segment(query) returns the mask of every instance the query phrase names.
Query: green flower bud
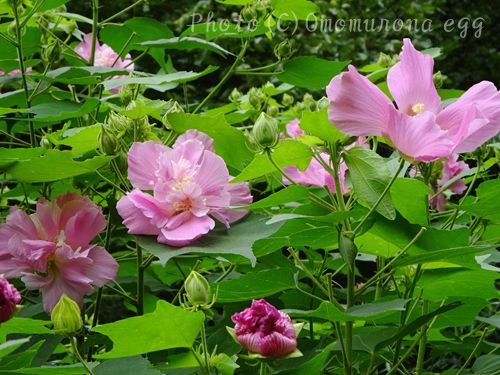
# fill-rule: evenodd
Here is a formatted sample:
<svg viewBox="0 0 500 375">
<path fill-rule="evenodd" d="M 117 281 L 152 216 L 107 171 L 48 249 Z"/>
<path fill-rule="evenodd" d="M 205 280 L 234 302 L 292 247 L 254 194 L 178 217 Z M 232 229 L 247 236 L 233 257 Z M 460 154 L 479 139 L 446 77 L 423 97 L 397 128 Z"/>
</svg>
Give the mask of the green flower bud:
<svg viewBox="0 0 500 375">
<path fill-rule="evenodd" d="M 229 100 L 234 103 L 237 103 L 242 96 L 242 93 L 236 88 L 234 88 L 231 93 L 229 97 Z"/>
<path fill-rule="evenodd" d="M 275 147 L 279 141 L 279 124 L 278 120 L 264 113 L 261 113 L 256 122 L 252 130 L 252 137 L 257 146 L 263 150 Z"/>
<path fill-rule="evenodd" d="M 252 20 L 256 20 L 258 16 L 256 8 L 252 5 L 248 5 L 243 8 L 240 13 L 241 17 L 241 19 L 245 22 L 251 22 Z"/>
<path fill-rule="evenodd" d="M 385 68 L 389 67 L 392 65 L 393 61 L 392 57 L 382 52 L 381 52 L 377 61 L 377 64 L 382 67 Z"/>
<path fill-rule="evenodd" d="M 40 141 L 40 146 L 46 150 L 51 149 L 52 144 L 51 143 L 47 137 L 43 136 Z"/>
<path fill-rule="evenodd" d="M 276 117 L 279 113 L 279 108 L 271 105 L 272 106 L 268 106 L 267 109 L 266 113 L 270 116 L 272 117 Z"/>
<path fill-rule="evenodd" d="M 275 85 L 271 82 L 267 81 L 269 82 L 266 82 L 262 88 L 264 90 L 270 90 L 275 89 Z"/>
<path fill-rule="evenodd" d="M 257 0 L 255 2 L 254 0 L 254 5 L 258 11 L 264 11 L 268 9 L 272 6 L 272 4 L 271 0 Z"/>
<path fill-rule="evenodd" d="M 266 98 L 266 96 L 262 91 L 261 89 L 256 88 L 252 87 L 248 92 L 248 98 L 249 102 L 253 108 L 258 109 L 260 109 L 262 105 Z"/>
<path fill-rule="evenodd" d="M 65 334 L 73 334 L 79 331 L 83 326 L 80 309 L 77 303 L 68 297 L 64 293 L 59 301 L 55 306 L 52 311 L 51 315 L 51 319 L 55 330 Z"/>
<path fill-rule="evenodd" d="M 282 100 L 282 104 L 287 107 L 291 106 L 294 102 L 294 97 L 291 95 L 285 93 L 283 96 Z"/>
<path fill-rule="evenodd" d="M 278 60 L 282 60 L 290 58 L 293 54 L 293 51 L 291 43 L 288 39 L 286 39 L 274 47 L 274 53 L 275 55 Z"/>
<path fill-rule="evenodd" d="M 330 104 L 328 98 L 324 97 L 322 97 L 317 103 L 317 109 L 320 110 L 324 109 L 325 108 L 329 107 Z"/>
<path fill-rule="evenodd" d="M 210 285 L 206 278 L 199 273 L 195 271 L 191 271 L 184 283 L 184 288 L 186 292 L 189 302 L 195 306 L 208 305 L 210 301 Z"/>
<path fill-rule="evenodd" d="M 58 42 L 54 40 L 49 45 L 42 49 L 41 53 L 42 57 L 43 60 L 47 63 L 57 63 L 60 59 L 61 55 L 60 54 L 60 48 Z"/>
<path fill-rule="evenodd" d="M 312 111 L 316 111 L 317 109 L 317 104 L 312 95 L 308 93 L 306 93 L 303 98 L 303 103 L 305 111 L 306 110 Z"/>
<path fill-rule="evenodd" d="M 114 112 L 110 112 L 107 119 L 106 123 L 108 124 L 108 129 L 110 133 L 118 134 L 118 133 L 127 131 L 127 129 L 131 127 L 131 120 L 127 117 L 121 114 Z"/>
<path fill-rule="evenodd" d="M 440 70 L 433 75 L 433 80 L 436 87 L 438 89 L 442 87 L 444 78 Z"/>
<path fill-rule="evenodd" d="M 183 113 L 185 112 L 182 106 L 176 101 L 174 101 L 170 107 L 169 107 L 165 113 L 162 118 L 162 122 L 166 129 L 171 130 L 172 128 L 168 120 L 168 115 L 172 113 Z"/>
<path fill-rule="evenodd" d="M 100 150 L 106 155 L 115 155 L 118 145 L 118 141 L 110 125 L 102 125 L 98 140 L 99 140 Z"/>
</svg>

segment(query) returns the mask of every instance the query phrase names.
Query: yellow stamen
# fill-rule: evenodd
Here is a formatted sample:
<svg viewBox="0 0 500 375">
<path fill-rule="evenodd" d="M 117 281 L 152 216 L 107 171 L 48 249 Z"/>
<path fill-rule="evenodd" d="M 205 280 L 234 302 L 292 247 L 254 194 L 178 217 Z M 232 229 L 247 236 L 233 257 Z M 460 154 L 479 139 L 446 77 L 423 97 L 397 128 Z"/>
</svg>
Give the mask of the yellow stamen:
<svg viewBox="0 0 500 375">
<path fill-rule="evenodd" d="M 425 105 L 422 103 L 418 103 L 411 107 L 413 115 L 417 115 L 423 113 L 425 109 Z"/>
</svg>

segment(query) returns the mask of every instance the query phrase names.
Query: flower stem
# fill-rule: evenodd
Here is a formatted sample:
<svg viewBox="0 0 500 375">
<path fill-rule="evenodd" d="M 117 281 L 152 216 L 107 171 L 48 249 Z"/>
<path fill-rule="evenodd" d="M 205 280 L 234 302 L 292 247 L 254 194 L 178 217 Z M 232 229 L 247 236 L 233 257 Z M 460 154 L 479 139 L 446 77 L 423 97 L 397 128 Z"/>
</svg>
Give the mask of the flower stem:
<svg viewBox="0 0 500 375">
<path fill-rule="evenodd" d="M 203 322 L 200 335 L 201 337 L 203 354 L 204 358 L 204 365 L 206 374 L 210 375 L 211 374 L 210 367 L 210 363 L 208 351 L 208 347 L 206 333 L 205 322 Z"/>
<path fill-rule="evenodd" d="M 418 352 L 416 368 L 416 375 L 421 375 L 422 373 L 425 356 L 425 352 L 426 348 L 427 340 L 428 325 L 426 324 L 421 327 L 421 335 Z M 427 314 L 429 309 L 428 301 L 424 300 L 422 310 L 422 315 Z"/>
<path fill-rule="evenodd" d="M 486 327 L 483 332 L 480 338 L 475 346 L 467 359 L 459 370 L 456 374 L 456 375 L 460 375 L 465 369 L 468 365 L 477 351 L 479 347 L 485 338 L 488 332 L 488 327 Z"/>
<path fill-rule="evenodd" d="M 92 39 L 89 64 L 93 67 L 95 60 L 95 55 L 97 43 L 97 36 L 99 25 L 98 20 L 99 4 L 99 0 L 92 0 L 92 14 L 93 18 L 92 29 Z"/>
<path fill-rule="evenodd" d="M 136 6 L 140 4 L 146 0 L 138 0 L 129 6 L 123 9 L 117 13 L 113 15 L 99 23 L 99 26 L 105 25 L 107 23 L 120 16 Z"/>
<path fill-rule="evenodd" d="M 137 257 L 137 298 L 136 296 L 137 315 L 144 315 L 144 273 L 145 269 L 143 266 L 143 259 L 142 248 L 139 246 L 136 247 Z"/>
<path fill-rule="evenodd" d="M 362 226 L 371 215 L 377 208 L 389 191 L 391 187 L 394 183 L 395 182 L 404 166 L 405 161 L 401 157 L 399 166 L 396 173 L 394 175 L 384 189 L 382 193 L 379 197 L 375 203 L 370 209 L 368 213 L 367 213 L 356 227 L 354 231 L 356 234 Z"/>
<path fill-rule="evenodd" d="M 263 361 L 260 362 L 259 375 L 267 375 L 267 366 L 265 362 Z"/>
<path fill-rule="evenodd" d="M 71 337 L 70 340 L 73 353 L 77 358 L 79 362 L 83 365 L 87 372 L 91 375 L 95 375 L 91 368 L 90 368 L 88 364 L 82 357 L 79 351 L 77 346 L 76 337 Z"/>
</svg>

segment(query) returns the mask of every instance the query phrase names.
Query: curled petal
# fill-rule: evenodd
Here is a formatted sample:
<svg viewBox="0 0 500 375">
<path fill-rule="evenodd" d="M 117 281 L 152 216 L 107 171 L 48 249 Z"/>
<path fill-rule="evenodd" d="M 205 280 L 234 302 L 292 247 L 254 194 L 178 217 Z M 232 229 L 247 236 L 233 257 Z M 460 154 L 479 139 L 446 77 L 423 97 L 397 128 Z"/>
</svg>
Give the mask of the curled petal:
<svg viewBox="0 0 500 375">
<path fill-rule="evenodd" d="M 215 152 L 213 139 L 204 133 L 201 132 L 194 129 L 190 129 L 178 137 L 176 141 L 173 146 L 174 148 L 179 146 L 183 143 L 189 140 L 194 139 L 199 141 L 203 144 L 204 148 L 208 151 Z"/>
<path fill-rule="evenodd" d="M 133 234 L 152 235 L 156 235 L 160 233 L 159 229 L 165 225 L 168 219 L 167 214 L 161 209 L 160 204 L 154 197 L 139 190 L 134 190 L 121 198 L 117 204 L 117 211 L 123 220 L 123 224 L 127 227 L 129 233 Z"/>
<path fill-rule="evenodd" d="M 227 190 L 230 195 L 230 206 L 234 208 L 242 206 L 246 206 L 252 203 L 253 199 L 249 188 L 247 183 L 238 183 L 234 184 L 228 183 L 227 186 Z M 210 213 L 213 216 L 228 227 L 228 225 L 239 220 L 248 214 L 249 210 L 215 210 Z"/>
<path fill-rule="evenodd" d="M 403 48 L 400 56 L 401 60 L 388 71 L 387 82 L 390 91 L 393 96 L 400 111 L 408 115 L 413 115 L 428 111 L 438 115 L 441 109 L 441 101 L 434 84 L 433 75 L 434 60 L 431 56 L 416 50 L 409 39 L 405 38 L 403 42 Z"/>
<path fill-rule="evenodd" d="M 241 345 L 245 347 L 250 351 L 256 353 L 269 357 L 280 357 L 288 354 L 294 351 L 297 346 L 296 340 L 285 336 L 277 332 L 273 332 L 268 335 L 263 335 L 260 331 L 239 336 L 237 338 Z"/>
<path fill-rule="evenodd" d="M 344 72 L 333 78 L 326 90 L 330 104 L 329 113 L 329 119 L 338 129 L 347 134 L 359 136 L 380 136 L 385 130 L 389 121 L 390 115 L 389 108 L 392 104 L 389 98 L 374 84 L 366 77 L 358 73 L 356 69 L 350 65 L 348 72 Z"/>
<path fill-rule="evenodd" d="M 159 164 L 160 156 L 164 153 L 172 150 L 164 145 L 160 142 L 149 141 L 145 142 L 134 142 L 131 147 L 128 153 L 128 178 L 136 189 L 153 190 L 158 178 L 156 172 L 159 168 Z"/>
<path fill-rule="evenodd" d="M 86 274 L 91 280 L 92 285 L 102 287 L 107 282 L 115 279 L 118 271 L 119 265 L 112 255 L 107 252 L 103 247 L 97 246 L 92 246 L 84 251 L 88 254 L 87 256 L 92 262 L 86 270 Z"/>
<path fill-rule="evenodd" d="M 199 238 L 214 228 L 215 223 L 209 216 L 197 217 L 191 214 L 188 219 L 176 227 L 171 229 L 167 228 L 163 228 L 158 238 L 158 242 L 177 247 L 185 246 Z"/>
</svg>

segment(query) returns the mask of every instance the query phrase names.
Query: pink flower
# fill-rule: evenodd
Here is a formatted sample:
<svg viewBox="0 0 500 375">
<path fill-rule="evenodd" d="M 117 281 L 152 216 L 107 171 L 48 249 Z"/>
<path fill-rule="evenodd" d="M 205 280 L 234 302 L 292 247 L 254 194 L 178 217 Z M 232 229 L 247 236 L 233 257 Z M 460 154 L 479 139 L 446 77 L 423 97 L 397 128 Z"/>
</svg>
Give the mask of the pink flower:
<svg viewBox="0 0 500 375">
<path fill-rule="evenodd" d="M 297 346 L 296 333 L 290 317 L 286 314 L 278 310 L 266 301 L 262 299 L 257 301 L 252 301 L 251 307 L 246 309 L 242 312 L 234 314 L 231 318 L 235 325 L 235 335 L 240 344 L 246 348 L 251 352 L 270 357 L 278 357 L 286 355 L 294 351 Z"/>
<path fill-rule="evenodd" d="M 383 92 L 367 78 L 358 73 L 353 66 L 349 66 L 349 70 L 333 78 L 326 91 L 330 102 L 329 117 L 336 127 L 347 134 L 369 136 L 385 136 L 404 155 L 416 161 L 429 162 L 448 156 L 455 152 L 466 152 L 474 150 L 488 139 L 497 134 L 500 129 L 500 97 L 494 85 L 486 81 L 474 86 L 455 103 L 443 110 L 442 104 L 433 81 L 433 58 L 416 50 L 409 39 L 405 39 L 401 55 L 401 61 L 390 69 L 387 78 L 388 87 L 397 104 L 397 109 Z"/>
<path fill-rule="evenodd" d="M 63 293 L 82 305 L 84 295 L 91 292 L 94 286 L 103 286 L 106 282 L 114 279 L 118 269 L 118 264 L 104 248 L 89 243 L 106 227 L 106 221 L 100 209 L 88 198 L 75 193 L 65 193 L 51 202 L 42 198 L 37 202 L 36 213 L 29 215 L 17 208 L 12 208 L 5 224 L 0 224 L 0 272 L 9 278 L 20 277 L 28 289 L 41 289 L 45 309 L 49 314 Z"/>
<path fill-rule="evenodd" d="M 21 74 L 21 70 L 17 69 L 15 70 L 13 70 L 6 74 L 9 76 L 16 76 Z M 32 67 L 27 67 L 25 70 L 26 73 L 28 73 L 32 72 Z M 0 70 L 0 75 L 5 75 L 6 73 L 2 70 Z"/>
<path fill-rule="evenodd" d="M 287 134 L 290 138 L 295 139 L 299 136 L 301 136 L 305 134 L 305 133 L 300 127 L 300 122 L 298 119 L 294 119 L 285 125 Z"/>
<path fill-rule="evenodd" d="M 21 297 L 19 293 L 15 287 L 11 284 L 0 274 L 0 324 L 10 319 L 14 312 L 17 304 L 21 302 Z"/>
<path fill-rule="evenodd" d="M 131 71 L 133 71 L 135 67 L 130 54 L 126 54 L 125 59 L 122 60 L 116 52 L 111 47 L 106 44 L 100 44 L 98 39 L 96 41 L 94 61 L 94 66 L 124 69 Z M 90 61 L 91 57 L 92 43 L 92 34 L 90 33 L 85 35 L 83 41 L 75 47 L 75 51 L 85 60 Z M 120 87 L 110 90 L 114 93 L 120 92 Z M 122 78 L 127 76 L 116 76 L 112 78 Z"/>
<path fill-rule="evenodd" d="M 214 228 L 215 224 L 212 216 L 227 225 L 243 217 L 248 211 L 227 209 L 234 206 L 251 204 L 252 198 L 246 184 L 229 184 L 230 176 L 224 160 L 209 149 L 213 141 L 205 134 L 193 131 L 176 142 L 172 149 L 158 142 L 134 143 L 129 151 L 128 158 L 128 177 L 135 189 L 118 201 L 117 210 L 124 220 L 123 222 L 130 234 L 156 235 L 159 242 L 174 246 L 185 246 L 204 235 Z M 143 191 L 152 191 L 152 195 Z"/>
<path fill-rule="evenodd" d="M 190 129 L 184 133 L 179 136 L 173 146 L 174 148 L 187 141 L 193 139 L 200 141 L 205 149 L 212 152 L 215 152 L 214 143 L 213 139 L 204 133 L 194 129 Z"/>
<path fill-rule="evenodd" d="M 439 190 L 446 185 L 449 181 L 453 179 L 460 174 L 470 169 L 468 165 L 463 161 L 458 161 L 458 155 L 453 155 L 445 161 L 443 163 L 442 177 L 437 181 L 438 185 L 437 189 Z M 462 179 L 457 179 L 447 188 L 454 194 L 462 194 L 466 191 L 467 187 Z M 432 199 L 430 203 L 431 207 L 439 210 L 444 212 L 446 203 L 445 195 L 442 193 Z"/>
</svg>

